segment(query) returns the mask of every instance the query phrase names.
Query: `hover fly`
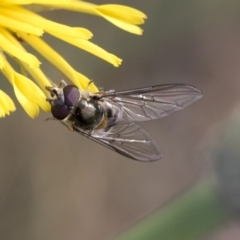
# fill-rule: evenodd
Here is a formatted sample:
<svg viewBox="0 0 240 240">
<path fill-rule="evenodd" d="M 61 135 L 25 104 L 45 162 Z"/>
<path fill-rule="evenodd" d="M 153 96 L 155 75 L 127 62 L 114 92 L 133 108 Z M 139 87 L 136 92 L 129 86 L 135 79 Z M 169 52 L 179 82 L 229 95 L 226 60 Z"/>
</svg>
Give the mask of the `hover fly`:
<svg viewBox="0 0 240 240">
<path fill-rule="evenodd" d="M 159 146 L 146 130 L 145 130 L 134 122 L 148 121 L 164 117 L 186 107 L 197 100 L 201 98 L 202 94 L 199 90 L 192 86 L 183 84 L 167 84 L 122 91 L 101 91 L 97 93 L 92 93 L 86 90 L 80 90 L 74 85 L 67 85 L 63 80 L 58 87 L 46 87 L 52 96 L 46 100 L 51 103 L 51 111 L 54 118 L 61 121 L 68 128 L 112 150 L 129 158 L 140 161 L 153 161 L 162 158 L 162 152 Z"/>
</svg>

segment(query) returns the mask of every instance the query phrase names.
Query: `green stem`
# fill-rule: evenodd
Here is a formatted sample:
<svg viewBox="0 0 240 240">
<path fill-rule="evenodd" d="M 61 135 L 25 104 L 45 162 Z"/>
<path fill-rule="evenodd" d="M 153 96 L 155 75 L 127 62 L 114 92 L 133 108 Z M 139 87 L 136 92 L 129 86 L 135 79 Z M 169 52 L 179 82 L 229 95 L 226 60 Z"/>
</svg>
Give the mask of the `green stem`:
<svg viewBox="0 0 240 240">
<path fill-rule="evenodd" d="M 213 185 L 207 184 L 203 184 L 196 187 L 158 212 L 150 216 L 145 220 L 133 227 L 128 231 L 114 240 L 160 240 L 158 239 L 167 240 L 188 240 L 195 239 L 209 232 L 228 219 L 228 216 L 226 208 L 222 202 L 220 197 L 217 193 L 216 189 Z"/>
</svg>

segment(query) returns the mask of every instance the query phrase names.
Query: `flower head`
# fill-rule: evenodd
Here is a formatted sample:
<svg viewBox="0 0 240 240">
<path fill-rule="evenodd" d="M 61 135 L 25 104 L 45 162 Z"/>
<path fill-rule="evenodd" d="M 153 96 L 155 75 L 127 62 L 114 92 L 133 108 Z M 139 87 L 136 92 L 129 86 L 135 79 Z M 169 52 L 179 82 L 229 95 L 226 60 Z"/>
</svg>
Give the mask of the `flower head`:
<svg viewBox="0 0 240 240">
<path fill-rule="evenodd" d="M 30 53 L 23 47 L 22 42 L 25 42 L 37 51 L 64 74 L 68 79 L 81 89 L 85 89 L 88 85 L 89 79 L 85 76 L 77 71 L 57 52 L 40 37 L 46 33 L 95 55 L 101 58 L 116 67 L 120 65 L 122 60 L 116 56 L 93 43 L 89 41 L 93 35 L 89 30 L 81 27 L 72 27 L 48 20 L 37 13 L 45 9 L 63 9 L 96 15 L 104 18 L 120 28 L 132 33 L 140 35 L 142 31 L 138 25 L 143 24 L 146 17 L 143 13 L 130 7 L 112 4 L 97 5 L 78 0 L 1 0 L 0 7 L 0 69 L 12 86 L 17 99 L 27 113 L 32 119 L 39 115 L 39 108 L 46 111 L 50 111 L 50 106 L 46 100 L 47 93 L 44 87 L 52 85 L 52 84 L 40 68 L 40 62 L 37 57 Z M 14 103 L 7 94 L 0 90 L 0 118 L 15 110 Z M 22 70 L 20 74 L 11 65 L 7 59 L 11 56 L 18 64 Z M 99 89 L 92 83 L 88 89 L 94 93 Z M 28 73 L 35 81 L 35 83 L 28 77 Z"/>
</svg>

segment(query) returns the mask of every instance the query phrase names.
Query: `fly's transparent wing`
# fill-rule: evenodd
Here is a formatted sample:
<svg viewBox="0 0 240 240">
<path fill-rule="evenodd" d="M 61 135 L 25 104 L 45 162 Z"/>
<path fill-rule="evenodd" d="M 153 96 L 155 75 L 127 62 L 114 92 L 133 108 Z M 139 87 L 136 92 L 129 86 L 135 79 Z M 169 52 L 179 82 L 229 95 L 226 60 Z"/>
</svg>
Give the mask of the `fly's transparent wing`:
<svg viewBox="0 0 240 240">
<path fill-rule="evenodd" d="M 122 109 L 124 118 L 133 121 L 144 121 L 156 119 L 163 117 L 182 109 L 186 107 L 197 100 L 201 98 L 202 95 L 200 91 L 194 87 L 189 85 L 179 84 L 166 84 L 164 85 L 160 85 L 130 90 L 117 92 L 108 92 L 101 98 L 107 99 L 119 106 Z"/>
<path fill-rule="evenodd" d="M 162 153 L 159 146 L 146 130 L 134 123 L 125 123 L 123 124 L 118 124 L 113 126 L 106 131 L 105 130 L 97 131 L 89 133 L 85 132 L 78 128 L 74 128 L 74 130 L 92 140 L 112 150 L 129 158 L 140 161 L 148 161 L 146 162 L 158 160 L 162 157 Z"/>
</svg>

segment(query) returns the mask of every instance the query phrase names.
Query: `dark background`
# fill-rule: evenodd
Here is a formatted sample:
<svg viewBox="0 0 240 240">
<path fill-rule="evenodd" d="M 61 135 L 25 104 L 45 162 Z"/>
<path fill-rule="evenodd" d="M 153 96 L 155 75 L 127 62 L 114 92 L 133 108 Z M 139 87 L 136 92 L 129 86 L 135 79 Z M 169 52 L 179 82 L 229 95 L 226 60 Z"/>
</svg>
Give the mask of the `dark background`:
<svg viewBox="0 0 240 240">
<path fill-rule="evenodd" d="M 111 239 L 139 219 L 171 200 L 175 195 L 205 179 L 212 178 L 215 170 L 212 155 L 222 133 L 230 126 L 232 121 L 239 122 L 240 54 L 240 1 L 197 0 L 193 1 L 163 0 L 140 1 L 136 0 L 110 1 L 134 7 L 147 14 L 148 19 L 143 26 L 144 32 L 143 36 L 133 35 L 119 29 L 101 18 L 79 13 L 64 11 L 47 12 L 42 15 L 48 18 L 72 26 L 87 27 L 94 35 L 92 41 L 123 59 L 122 67 L 116 68 L 96 57 L 45 34 L 44 38 L 70 62 L 73 67 L 90 78 L 100 87 L 119 90 L 168 83 L 184 83 L 194 85 L 203 92 L 203 98 L 186 109 L 163 119 L 142 124 L 159 143 L 164 152 L 163 160 L 152 163 L 141 163 L 130 160 L 65 129 L 60 123 L 44 120 L 52 115 L 43 112 L 36 120 L 31 120 L 19 105 L 16 112 L 1 120 L 0 139 L 0 239 L 51 240 L 58 239 L 78 240 L 100 240 Z M 218 240 L 239 240 L 240 232 L 238 223 L 233 220 L 203 239 Z M 57 83 L 65 77 L 40 57 L 42 68 L 50 79 Z M 109 3 L 102 0 L 94 3 Z"/>
</svg>

